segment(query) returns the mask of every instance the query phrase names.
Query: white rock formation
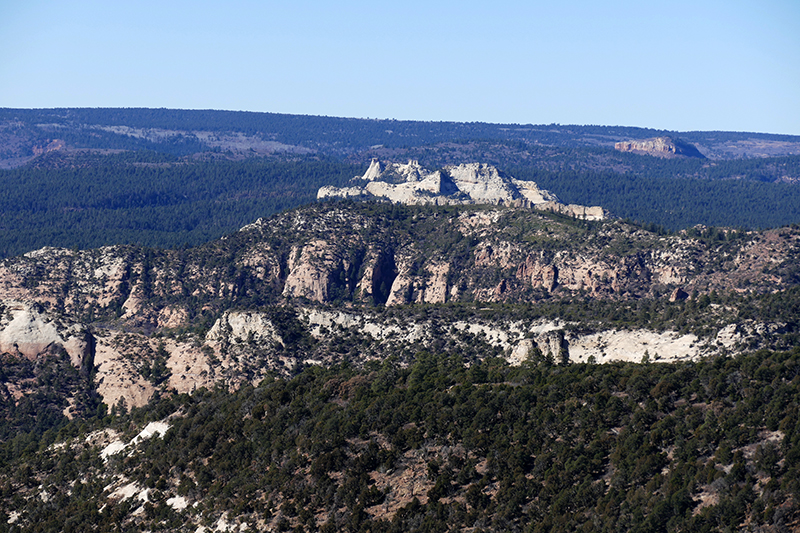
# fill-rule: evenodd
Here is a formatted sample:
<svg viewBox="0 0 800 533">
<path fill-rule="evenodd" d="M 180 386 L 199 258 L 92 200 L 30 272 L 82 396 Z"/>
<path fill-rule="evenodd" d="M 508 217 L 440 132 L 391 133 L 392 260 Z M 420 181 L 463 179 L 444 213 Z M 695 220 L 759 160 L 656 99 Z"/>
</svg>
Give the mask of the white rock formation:
<svg viewBox="0 0 800 533">
<path fill-rule="evenodd" d="M 121 452 L 128 448 L 134 447 L 141 442 L 155 437 L 162 438 L 171 426 L 162 420 L 157 422 L 151 422 L 136 436 L 127 444 L 117 439 L 107 445 L 100 453 L 101 458 L 105 461 L 111 456 Z"/>
<path fill-rule="evenodd" d="M 6 310 L 6 316 L 0 319 L 4 323 L 0 335 L 0 351 L 11 353 L 18 351 L 22 355 L 32 359 L 47 349 L 52 344 L 63 344 L 64 340 L 59 333 L 55 324 L 37 310 L 37 306 L 28 302 L 5 301 L 4 306 Z"/>
<path fill-rule="evenodd" d="M 631 331 L 623 330 L 610 330 L 569 339 L 569 353 L 571 362 L 588 362 L 591 357 L 597 363 L 605 363 L 615 361 L 641 362 L 645 356 L 651 362 L 673 362 L 681 360 L 694 360 L 705 354 L 700 346 L 700 339 L 692 333 L 682 335 L 672 331 L 658 332 L 640 329 Z"/>
<path fill-rule="evenodd" d="M 47 316 L 36 303 L 28 301 L 2 300 L 0 306 L 4 311 L 0 316 L 0 353 L 17 353 L 29 359 L 34 359 L 40 354 L 45 352 L 52 347 L 62 347 L 70 356 L 71 363 L 76 367 L 80 368 L 87 349 L 85 330 L 78 324 L 63 325 Z"/>
<path fill-rule="evenodd" d="M 537 183 L 514 179 L 491 165 L 476 163 L 463 164 L 434 171 L 425 169 L 416 161 L 411 161 L 407 164 L 385 163 L 373 160 L 365 175 L 354 178 L 354 185 L 341 188 L 326 186 L 319 189 L 317 198 L 371 198 L 388 200 L 394 203 L 417 205 L 505 204 L 524 205 L 538 209 L 552 211 L 590 220 L 599 220 L 607 217 L 602 208 L 562 204 L 553 193 L 539 188 Z"/>
<path fill-rule="evenodd" d="M 216 321 L 205 337 L 207 341 L 215 341 L 226 340 L 240 343 L 245 342 L 253 342 L 259 344 L 283 343 L 274 326 L 265 314 L 252 311 L 226 311 L 221 318 Z"/>
<path fill-rule="evenodd" d="M 615 147 L 618 151 L 652 155 L 662 157 L 671 157 L 678 156 L 706 158 L 694 145 L 683 140 L 670 137 L 658 137 L 649 139 L 616 142 Z"/>
<path fill-rule="evenodd" d="M 617 361 L 641 363 L 645 355 L 650 362 L 663 363 L 698 359 L 718 352 L 715 346 L 706 344 L 694 334 L 683 334 L 673 331 L 659 332 L 645 329 L 631 330 L 619 330 L 615 329 L 586 334 L 577 334 L 566 328 L 567 324 L 559 321 L 538 320 L 532 323 L 512 322 L 472 322 L 456 321 L 451 324 L 455 331 L 447 334 L 459 336 L 466 334 L 480 337 L 488 343 L 504 350 L 510 363 L 516 365 L 522 364 L 538 350 L 543 357 L 549 358 L 556 363 L 584 363 L 592 361 L 599 364 Z M 300 311 L 315 337 L 323 336 L 320 327 L 331 328 L 338 326 L 345 328 L 354 328 L 376 340 L 389 344 L 400 343 L 428 342 L 432 340 L 430 323 L 426 321 L 386 323 L 378 315 L 350 313 L 309 308 Z M 721 335 L 732 328 L 723 328 Z"/>
</svg>

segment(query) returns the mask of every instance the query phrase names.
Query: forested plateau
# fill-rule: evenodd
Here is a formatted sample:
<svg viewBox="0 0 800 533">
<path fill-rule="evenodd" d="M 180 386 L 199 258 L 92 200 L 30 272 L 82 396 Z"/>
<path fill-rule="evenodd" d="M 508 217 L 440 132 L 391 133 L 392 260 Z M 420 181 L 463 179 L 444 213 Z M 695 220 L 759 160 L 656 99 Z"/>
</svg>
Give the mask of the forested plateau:
<svg viewBox="0 0 800 533">
<path fill-rule="evenodd" d="M 535 181 L 568 204 L 599 205 L 619 217 L 676 231 L 698 225 L 761 229 L 800 223 L 800 137 L 732 132 L 675 132 L 625 127 L 426 122 L 354 119 L 236 112 L 151 109 L 0 109 L 0 257 L 14 256 L 46 246 L 87 248 L 115 244 L 137 244 L 162 247 L 195 246 L 232 232 L 251 221 L 311 202 L 320 186 L 342 186 L 348 179 L 362 174 L 372 158 L 401 163 L 416 160 L 429 169 L 476 162 L 493 165 L 519 179 Z M 663 158 L 616 151 L 614 143 L 667 135 L 695 145 L 706 158 Z"/>
</svg>

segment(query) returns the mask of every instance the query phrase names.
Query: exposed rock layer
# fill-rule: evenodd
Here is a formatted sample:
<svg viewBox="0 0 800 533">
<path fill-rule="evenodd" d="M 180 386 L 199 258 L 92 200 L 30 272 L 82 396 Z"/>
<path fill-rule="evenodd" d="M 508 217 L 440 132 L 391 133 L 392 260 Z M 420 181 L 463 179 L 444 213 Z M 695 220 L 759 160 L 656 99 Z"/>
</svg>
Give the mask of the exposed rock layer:
<svg viewBox="0 0 800 533">
<path fill-rule="evenodd" d="M 628 298 L 690 299 L 712 291 L 777 292 L 797 284 L 800 230 L 789 228 L 703 240 L 680 235 L 659 236 L 618 221 L 586 223 L 520 208 L 500 207 L 422 207 L 321 204 L 253 223 L 235 234 L 196 249 L 157 251 L 125 246 L 80 251 L 45 249 L 0 262 L 0 351 L 30 360 L 61 352 L 87 375 L 94 369 L 96 388 L 108 404 L 142 405 L 161 388 L 185 392 L 222 382 L 231 386 L 260 379 L 269 372 L 286 372 L 305 363 L 335 363 L 343 357 L 334 344 L 319 343 L 341 334 L 367 336 L 359 359 L 381 358 L 387 346 L 437 346 L 436 342 L 458 343 L 475 335 L 519 363 L 536 354 L 579 361 L 640 360 L 646 349 L 651 360 L 697 357 L 715 350 L 757 345 L 784 327 L 779 324 L 724 324 L 706 340 L 665 332 L 606 330 L 577 335 L 561 324 L 521 324 L 457 321 L 444 328 L 427 319 L 395 324 L 357 308 L 460 302 L 533 302 L 575 298 L 623 301 Z M 315 310 L 310 304 L 346 304 L 350 311 Z"/>
<path fill-rule="evenodd" d="M 623 141 L 615 143 L 615 149 L 622 152 L 629 152 L 662 157 L 669 157 L 682 156 L 687 157 L 706 158 L 694 145 L 680 139 L 676 139 L 669 137 L 657 137 L 652 139 L 628 141 Z"/>
<path fill-rule="evenodd" d="M 318 199 L 336 198 L 381 199 L 409 205 L 434 205 L 499 204 L 530 207 L 564 214 L 587 220 L 602 220 L 607 216 L 602 208 L 562 204 L 554 194 L 540 188 L 533 182 L 514 179 L 490 165 L 475 163 L 448 166 L 440 170 L 432 171 L 421 167 L 417 161 L 411 161 L 407 164 L 384 163 L 374 159 L 363 176 L 354 178 L 354 186 L 339 188 L 331 186 L 322 187 L 317 194 Z"/>
</svg>

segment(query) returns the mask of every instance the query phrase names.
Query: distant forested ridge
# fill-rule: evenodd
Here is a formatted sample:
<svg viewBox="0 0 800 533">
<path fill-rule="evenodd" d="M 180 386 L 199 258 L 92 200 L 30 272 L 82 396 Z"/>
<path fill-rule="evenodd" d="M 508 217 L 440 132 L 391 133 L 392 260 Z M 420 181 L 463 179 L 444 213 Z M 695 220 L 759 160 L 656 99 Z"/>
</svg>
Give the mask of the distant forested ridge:
<svg viewBox="0 0 800 533">
<path fill-rule="evenodd" d="M 195 160 L 151 152 L 123 152 L 115 154 L 84 154 L 65 159 L 58 152 L 16 169 L 0 171 L 0 258 L 16 255 L 45 246 L 89 248 L 113 244 L 138 244 L 163 247 L 199 244 L 233 231 L 253 221 L 293 207 L 315 201 L 317 190 L 324 185 L 344 186 L 349 179 L 364 172 L 365 165 L 328 157 L 263 158 Z M 589 165 L 579 170 L 559 170 L 570 152 L 560 152 L 556 156 L 504 168 L 515 178 L 536 181 L 540 186 L 556 193 L 563 202 L 602 206 L 617 216 L 676 231 L 699 224 L 752 229 L 774 227 L 800 222 L 800 186 L 793 183 L 691 176 L 693 172 L 685 172 L 682 178 L 671 177 L 664 167 L 698 169 L 697 163 L 679 162 L 616 172 L 612 170 L 590 170 Z M 461 157 L 479 156 L 483 154 L 451 155 L 441 152 L 424 155 L 430 161 L 446 164 Z M 760 161 L 744 160 L 723 162 L 730 169 L 754 167 Z M 513 163 L 514 158 L 497 156 L 498 162 Z M 787 167 L 800 158 L 786 157 Z"/>
<path fill-rule="evenodd" d="M 701 225 L 753 228 L 764 228 L 788 225 L 800 221 L 800 186 L 786 183 L 768 183 L 750 180 L 711 180 L 699 178 L 686 178 L 678 181 L 667 176 L 605 171 L 574 171 L 552 172 L 516 167 L 511 172 L 516 178 L 534 181 L 545 189 L 557 191 L 560 199 L 567 203 L 601 205 L 618 216 L 675 230 Z"/>
<path fill-rule="evenodd" d="M 361 149 L 378 144 L 397 146 L 418 146 L 461 139 L 533 139 L 550 144 L 569 144 L 584 135 L 651 136 L 668 133 L 667 131 L 636 128 L 592 126 L 529 125 L 509 124 L 409 121 L 346 118 L 235 111 L 126 108 L 66 109 L 0 109 L 0 121 L 19 122 L 29 126 L 52 126 L 41 130 L 65 132 L 71 129 L 85 132 L 84 142 L 92 135 L 97 136 L 101 133 L 85 128 L 92 125 L 184 131 L 240 132 L 247 135 L 264 135 L 281 142 L 320 148 L 329 144 L 329 149 L 341 151 Z"/>
<path fill-rule="evenodd" d="M 782 142 L 792 145 L 800 143 L 800 136 L 734 132 L 675 132 L 667 130 L 621 126 L 571 125 L 496 124 L 480 122 L 439 122 L 404 120 L 349 118 L 236 111 L 127 108 L 0 109 L 0 123 L 37 131 L 44 137 L 55 131 L 63 136 L 82 135 L 73 139 L 88 143 L 90 139 L 118 137 L 135 146 L 141 139 L 118 130 L 96 130 L 96 126 L 156 129 L 187 133 L 189 137 L 196 136 L 193 132 L 238 132 L 246 135 L 261 136 L 289 144 L 294 144 L 325 151 L 342 153 L 362 150 L 375 145 L 410 147 L 465 140 L 517 140 L 536 145 L 563 146 L 603 146 L 613 148 L 615 141 L 677 134 L 691 142 L 713 146 L 752 140 Z M 800 154 L 796 147 L 783 147 L 791 153 Z"/>
<path fill-rule="evenodd" d="M 342 184 L 364 169 L 360 166 L 333 160 L 290 162 L 256 159 L 240 161 L 188 162 L 160 156 L 152 158 L 121 155 L 101 157 L 88 156 L 82 160 L 84 165 L 56 169 L 26 167 L 0 172 L 0 257 L 7 257 L 45 246 L 90 248 L 108 244 L 129 243 L 166 247 L 199 244 L 233 231 L 255 220 L 314 200 L 319 186 L 332 183 Z"/>
<path fill-rule="evenodd" d="M 228 111 L 125 108 L 115 109 L 0 109 L 0 258 L 45 246 L 86 247 L 125 243 L 165 247 L 197 244 L 231 232 L 256 219 L 313 201 L 318 188 L 324 185 L 340 186 L 363 170 L 373 157 L 402 163 L 414 158 L 429 168 L 472 162 L 490 163 L 519 179 L 533 180 L 569 203 L 602 206 L 616 216 L 673 230 L 703 225 L 756 229 L 800 223 L 800 137 L 738 132 L 680 132 L 616 126 L 535 125 L 382 120 Z M 614 151 L 615 141 L 648 138 L 667 134 L 696 144 L 710 159 L 677 158 L 667 159 Z"/>
</svg>

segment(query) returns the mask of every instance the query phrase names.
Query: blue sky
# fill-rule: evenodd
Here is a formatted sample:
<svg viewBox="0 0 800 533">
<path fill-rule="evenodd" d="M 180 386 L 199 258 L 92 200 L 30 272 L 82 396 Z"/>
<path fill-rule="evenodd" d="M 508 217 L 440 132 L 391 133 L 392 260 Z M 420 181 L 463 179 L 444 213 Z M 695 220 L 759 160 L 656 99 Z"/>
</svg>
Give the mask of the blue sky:
<svg viewBox="0 0 800 533">
<path fill-rule="evenodd" d="M 0 0 L 0 107 L 152 107 L 240 110 L 353 117 L 496 122 L 625 125 L 679 130 L 751 131 L 800 135 L 800 0 L 648 1 L 426 1 L 382 2 L 297 0 L 293 2 L 230 0 L 224 2 L 171 0 L 118 2 L 79 0 Z"/>
</svg>

